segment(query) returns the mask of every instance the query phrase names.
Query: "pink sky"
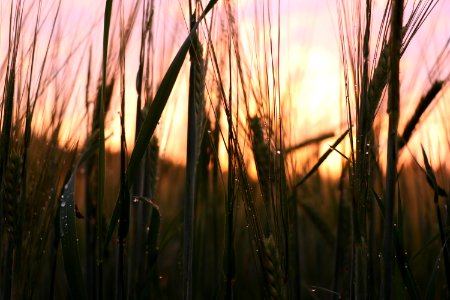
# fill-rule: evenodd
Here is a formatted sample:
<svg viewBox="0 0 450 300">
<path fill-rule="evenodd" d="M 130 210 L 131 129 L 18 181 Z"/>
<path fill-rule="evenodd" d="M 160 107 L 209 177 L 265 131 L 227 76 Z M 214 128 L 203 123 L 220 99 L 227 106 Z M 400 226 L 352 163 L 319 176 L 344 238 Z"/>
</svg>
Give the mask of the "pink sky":
<svg viewBox="0 0 450 300">
<path fill-rule="evenodd" d="M 343 73 L 340 63 L 336 0 L 281 0 L 281 50 L 280 77 L 284 83 L 290 78 L 291 86 L 282 86 L 282 95 L 289 87 L 293 100 L 290 110 L 294 130 L 288 143 L 292 143 L 330 129 L 337 129 L 342 121 L 337 113 L 342 102 L 340 77 Z M 81 47 L 73 57 L 73 64 L 66 69 L 61 82 L 65 84 L 72 83 L 75 87 L 73 101 L 70 107 L 72 111 L 84 110 L 84 101 L 76 100 L 84 95 L 84 85 L 88 48 L 92 45 L 94 68 L 94 74 L 98 74 L 101 51 L 103 1 L 81 0 L 62 0 L 61 14 L 59 19 L 61 43 L 61 51 L 59 61 L 77 45 L 81 43 Z M 429 85 L 426 74 L 437 54 L 450 36 L 450 1 L 441 1 L 421 30 L 405 55 L 402 73 L 404 94 L 416 95 Z M 159 47 L 166 49 L 159 72 L 162 76 L 176 50 L 186 35 L 187 30 L 182 17 L 187 15 L 186 1 L 164 0 L 157 0 L 155 16 L 160 19 L 155 30 Z M 177 81 L 176 89 L 167 106 L 167 112 L 161 122 L 157 132 L 163 144 L 164 155 L 180 162 L 184 161 L 184 155 L 187 102 L 178 96 L 176 92 L 185 94 L 187 89 L 186 77 Z M 134 121 L 135 94 L 134 85 L 139 49 L 139 37 L 135 34 L 127 54 L 127 99 L 129 105 L 127 109 L 127 124 L 133 127 Z M 247 45 L 249 57 L 253 55 L 252 44 L 254 40 L 254 24 L 255 2 L 260 6 L 266 1 L 246 0 L 237 2 L 239 9 L 239 21 L 243 45 Z M 1 0 L 0 5 L 0 60 L 4 60 L 8 26 L 8 16 L 11 0 Z M 112 123 L 113 142 L 119 138 L 118 104 L 111 111 L 109 118 Z M 424 129 L 431 129 L 438 122 L 443 122 L 437 113 L 428 116 Z M 54 15 L 56 0 L 43 0 L 43 12 Z M 41 48 L 44 46 L 50 30 L 52 17 L 43 24 Z M 415 142 L 422 142 L 430 147 L 439 148 L 438 152 L 444 151 L 435 143 L 419 137 L 428 135 L 422 129 Z M 34 19 L 32 13 L 26 21 L 27 32 L 23 41 L 30 40 Z M 71 135 L 79 128 L 79 119 L 73 118 L 67 126 L 67 133 Z M 375 1 L 375 20 L 384 7 L 384 1 Z M 272 22 L 276 24 L 277 15 L 276 10 L 277 1 L 269 1 L 274 9 Z M 408 115 L 414 107 L 405 102 L 404 112 Z M 449 111 L 449 107 L 441 101 L 437 110 Z M 134 134 L 133 130 L 128 130 L 128 141 L 131 145 Z M 443 135 L 441 139 L 450 140 L 450 137 Z M 24 1 L 29 5 L 34 1 Z M 413 100 L 417 102 L 417 95 Z M 76 76 L 81 72 L 82 76 Z"/>
</svg>

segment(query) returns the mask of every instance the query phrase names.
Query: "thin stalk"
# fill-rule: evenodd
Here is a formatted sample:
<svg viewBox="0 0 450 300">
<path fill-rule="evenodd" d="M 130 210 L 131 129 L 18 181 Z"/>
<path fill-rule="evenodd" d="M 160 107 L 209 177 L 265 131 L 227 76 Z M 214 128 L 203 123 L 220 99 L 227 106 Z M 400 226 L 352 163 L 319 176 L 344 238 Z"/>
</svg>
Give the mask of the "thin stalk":
<svg viewBox="0 0 450 300">
<path fill-rule="evenodd" d="M 102 288 L 103 274 L 103 237 L 102 239 L 103 224 L 102 220 L 103 216 L 104 189 L 105 177 L 105 99 L 106 95 L 107 67 L 107 62 L 109 38 L 109 33 L 113 0 L 106 0 L 104 18 L 103 44 L 102 59 L 102 86 L 99 113 L 99 128 L 98 163 L 98 188 L 97 211 L 97 232 L 98 254 L 98 286 L 99 284 L 98 293 L 98 300 L 103 298 Z"/>
<path fill-rule="evenodd" d="M 59 224 L 60 207 L 58 207 L 58 210 L 55 216 L 54 223 L 54 229 L 52 245 L 54 253 L 52 256 L 51 268 L 50 287 L 49 299 L 52 300 L 54 299 L 56 281 L 57 267 L 58 251 L 60 243 L 60 222 Z"/>
<path fill-rule="evenodd" d="M 86 161 L 84 166 L 86 175 L 84 181 L 86 191 L 85 198 L 85 216 L 87 221 L 85 229 L 86 251 L 86 278 L 87 290 L 89 299 L 96 299 L 98 284 L 97 279 L 96 246 L 96 205 L 94 200 L 96 192 L 96 187 L 92 177 L 95 169 L 95 162 L 96 158 L 92 157 Z M 92 49 L 90 49 L 89 59 L 88 64 L 85 100 L 86 110 L 88 118 L 87 122 L 89 125 L 89 90 L 91 78 Z M 87 128 L 87 136 L 93 137 L 98 128 L 94 124 L 98 117 L 98 115 L 92 117 L 92 132 Z M 86 147 L 91 146 L 92 143 L 85 142 Z"/>
<path fill-rule="evenodd" d="M 23 219 L 25 215 L 25 205 L 27 198 L 27 192 L 28 158 L 28 152 L 31 140 L 32 130 L 31 128 L 33 116 L 33 107 L 37 99 L 31 100 L 31 87 L 34 70 L 36 45 L 37 45 L 38 28 L 40 21 L 42 1 L 39 1 L 38 6 L 38 12 L 36 18 L 35 25 L 32 48 L 31 63 L 29 73 L 27 89 L 27 95 L 26 114 L 23 151 L 22 160 L 22 181 L 20 197 L 21 196 L 18 206 L 18 215 L 16 235 L 17 245 L 16 254 L 15 252 L 16 257 L 22 257 L 22 253 L 23 227 Z M 16 259 L 14 268 L 16 274 L 21 269 L 22 259 Z M 45 62 L 42 67 L 44 69 Z M 55 20 L 58 19 L 56 15 Z"/>
<path fill-rule="evenodd" d="M 225 228 L 225 240 L 224 263 L 224 271 L 226 283 L 225 292 L 225 299 L 229 300 L 233 299 L 233 283 L 235 275 L 235 260 L 234 237 L 234 214 L 235 192 L 235 180 L 236 178 L 234 166 L 234 153 L 232 137 L 233 136 L 232 119 L 230 119 L 230 123 L 228 125 L 229 130 L 228 137 L 228 171 L 227 196 L 225 208 L 226 219 Z M 232 72 L 230 72 L 229 105 L 230 109 L 230 113 L 232 116 Z M 228 54 L 229 60 L 229 68 L 231 71 L 231 47 L 228 47 L 229 52 Z M 217 120 L 216 127 L 217 132 L 219 129 L 219 120 Z M 216 134 L 216 138 L 218 138 L 218 131 Z M 220 112 L 220 109 L 216 110 Z"/>
<path fill-rule="evenodd" d="M 135 141 L 136 141 L 142 124 L 144 111 L 142 104 L 144 98 L 146 110 L 151 103 L 151 94 L 148 87 L 151 82 L 153 84 L 150 72 L 150 62 L 154 63 L 150 56 L 150 50 L 152 46 L 153 5 L 153 1 L 148 1 L 144 0 L 142 6 L 141 35 L 139 58 L 139 65 L 136 77 L 136 89 L 137 95 L 136 110 Z M 145 265 L 141 263 L 145 258 L 145 231 L 150 215 L 150 208 L 141 202 L 139 202 L 131 208 L 130 215 L 130 219 L 132 223 L 132 230 L 131 234 L 135 237 L 135 246 L 129 252 L 130 258 L 128 279 L 129 293 L 129 297 L 137 297 L 140 285 L 146 282 Z M 148 190 L 153 188 L 153 183 L 149 183 L 156 169 L 158 152 L 158 141 L 154 136 L 150 145 L 140 165 L 137 176 L 133 180 L 133 196 L 143 196 L 153 200 L 153 192 Z M 152 149 L 156 149 L 156 157 L 152 157 Z"/>
<path fill-rule="evenodd" d="M 143 15 L 141 36 L 141 40 L 139 60 L 139 65 L 137 74 L 136 79 L 136 90 L 137 94 L 136 109 L 135 138 L 136 142 L 142 123 L 142 89 L 144 68 L 145 52 L 145 40 L 146 36 L 145 21 L 146 23 L 145 14 L 145 6 L 143 10 Z M 142 195 L 143 177 L 143 164 L 141 164 L 138 174 L 134 180 L 133 191 L 134 195 Z"/>
<path fill-rule="evenodd" d="M 192 299 L 193 251 L 193 242 L 195 199 L 196 163 L 198 155 L 197 138 L 197 132 L 196 95 L 197 84 L 196 77 L 199 70 L 197 61 L 200 54 L 195 52 L 198 39 L 197 32 L 192 36 L 191 43 L 191 60 L 189 84 L 188 115 L 187 143 L 186 174 L 186 200 L 184 206 L 184 227 L 183 250 L 184 276 L 184 299 L 188 300 Z M 195 14 L 191 18 L 191 31 L 195 21 Z"/>
<path fill-rule="evenodd" d="M 339 190 L 340 194 L 339 198 L 338 219 L 336 231 L 335 252 L 334 277 L 333 286 L 333 290 L 339 294 L 332 297 L 335 299 L 346 299 L 350 298 L 351 292 L 351 276 L 350 272 L 352 264 L 352 252 L 353 248 L 352 243 L 353 243 L 352 236 L 352 213 L 350 203 L 345 197 L 344 190 L 345 186 L 344 177 L 347 172 L 351 172 L 349 161 L 347 164 L 343 166 L 343 170 L 339 182 Z"/>
<path fill-rule="evenodd" d="M 393 294 L 392 288 L 394 259 L 393 249 L 394 237 L 394 227 L 393 223 L 395 200 L 395 190 L 397 174 L 397 160 L 398 156 L 397 137 L 398 127 L 400 112 L 400 81 L 399 77 L 401 50 L 403 12 L 404 0 L 394 0 L 393 5 L 391 18 L 390 55 L 390 70 L 388 102 L 389 124 L 387 154 L 387 160 L 385 206 L 384 235 L 383 245 L 384 279 L 383 287 L 381 293 L 384 299 L 391 299 Z"/>
<path fill-rule="evenodd" d="M 120 183 L 121 187 L 120 202 L 119 242 L 118 269 L 118 295 L 119 299 L 127 299 L 128 297 L 126 285 L 125 262 L 124 252 L 125 244 L 125 240 L 128 234 L 129 225 L 130 203 L 129 190 L 126 183 L 126 150 L 125 119 L 125 52 L 124 35 L 123 12 L 123 2 L 121 2 L 120 22 L 121 22 L 120 28 L 121 34 L 120 38 L 121 42 L 119 58 L 120 62 L 121 104 L 120 103 L 121 111 L 120 117 L 121 135 L 120 166 Z"/>
</svg>

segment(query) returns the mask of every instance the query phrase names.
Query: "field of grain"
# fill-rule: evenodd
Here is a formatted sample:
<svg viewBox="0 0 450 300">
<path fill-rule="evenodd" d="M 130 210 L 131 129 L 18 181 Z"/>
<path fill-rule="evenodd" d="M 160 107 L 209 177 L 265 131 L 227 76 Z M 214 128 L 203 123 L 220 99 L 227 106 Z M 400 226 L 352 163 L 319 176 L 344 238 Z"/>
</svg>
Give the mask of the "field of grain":
<svg viewBox="0 0 450 300">
<path fill-rule="evenodd" d="M 165 2 L 150 0 L 106 0 L 93 4 L 83 0 L 76 5 L 68 0 L 2 0 L 0 7 L 0 127 L 0 299 L 445 299 L 450 297 L 450 122 L 449 88 L 450 72 L 450 19 L 448 2 L 439 0 L 327 1 L 312 2 L 283 0 L 185 0 Z"/>
</svg>

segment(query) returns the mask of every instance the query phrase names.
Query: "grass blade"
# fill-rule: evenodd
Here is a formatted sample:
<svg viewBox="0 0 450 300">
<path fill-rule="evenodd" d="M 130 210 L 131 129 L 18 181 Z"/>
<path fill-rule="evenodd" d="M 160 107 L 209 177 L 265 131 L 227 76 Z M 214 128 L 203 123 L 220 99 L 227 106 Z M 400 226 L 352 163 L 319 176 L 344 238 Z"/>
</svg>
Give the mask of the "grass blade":
<svg viewBox="0 0 450 300">
<path fill-rule="evenodd" d="M 440 209 L 439 202 L 439 197 L 438 184 L 433 170 L 430 164 L 427 155 L 422 145 L 422 152 L 425 165 L 426 169 L 427 176 L 431 182 L 434 190 L 434 202 L 436 210 L 438 221 L 439 229 L 443 252 L 444 262 L 447 287 L 450 288 L 450 261 L 448 245 L 447 246 L 446 239 L 447 239 Z"/>
<path fill-rule="evenodd" d="M 105 103 L 107 88 L 107 61 L 108 55 L 109 33 L 113 0 L 106 0 L 105 6 L 103 38 L 102 63 L 102 85 L 99 110 L 98 114 L 99 130 L 98 161 L 98 189 L 97 210 L 96 219 L 97 223 L 98 261 L 98 298 L 102 300 L 102 294 L 103 290 L 102 286 L 103 276 L 103 247 L 104 247 L 102 235 L 103 229 L 103 208 L 104 196 L 105 174 Z"/>
<path fill-rule="evenodd" d="M 199 24 L 205 16 L 217 1 L 218 0 L 211 0 L 199 19 L 195 24 L 187 37 L 183 43 L 169 67 L 161 82 L 158 90 L 146 116 L 141 127 L 128 163 L 126 173 L 126 180 L 128 189 L 130 188 L 134 178 L 136 175 L 140 165 L 140 162 L 146 150 L 150 140 L 157 126 L 165 107 L 185 59 L 191 45 L 191 40 Z M 106 247 L 110 241 L 119 217 L 119 201 L 117 201 L 114 210 L 107 232 L 104 245 Z"/>
<path fill-rule="evenodd" d="M 130 192 L 126 185 L 126 176 L 125 172 L 126 164 L 126 143 L 125 120 L 125 54 L 123 12 L 123 3 L 121 3 L 120 22 L 120 52 L 119 56 L 120 64 L 120 92 L 121 96 L 120 113 L 121 140 L 120 147 L 120 187 L 121 192 L 119 196 L 120 202 L 120 208 L 119 237 L 118 273 L 118 293 L 120 299 L 128 299 L 128 293 L 126 283 L 126 277 L 125 248 L 126 239 L 129 230 L 130 214 Z"/>
<path fill-rule="evenodd" d="M 303 184 L 308 178 L 316 172 L 321 165 L 340 143 L 345 138 L 349 131 L 349 129 L 347 129 L 335 142 L 334 144 L 330 146 L 330 149 L 329 149 L 321 156 L 317 162 L 311 169 L 295 186 L 295 188 L 297 188 Z"/>
<path fill-rule="evenodd" d="M 146 150 L 153 133 L 156 128 L 179 73 L 184 61 L 190 46 L 190 39 L 191 35 L 189 35 L 182 45 L 161 82 L 160 86 L 150 107 L 147 115 L 143 122 L 141 129 L 136 140 L 135 146 L 129 160 L 126 175 L 127 188 L 131 187 L 132 180 L 136 175 L 140 165 L 140 162 Z M 105 246 L 107 246 L 112 237 L 113 232 L 119 216 L 119 201 L 117 201 L 108 229 L 105 241 Z"/>
<path fill-rule="evenodd" d="M 61 197 L 60 208 L 60 216 L 59 220 L 60 224 L 60 233 L 64 263 L 65 271 L 71 294 L 74 299 L 86 299 L 86 293 L 82 273 L 79 253 L 78 248 L 78 240 L 76 230 L 76 223 L 75 208 L 74 193 L 75 187 L 76 167 L 64 187 L 64 191 Z"/>
</svg>

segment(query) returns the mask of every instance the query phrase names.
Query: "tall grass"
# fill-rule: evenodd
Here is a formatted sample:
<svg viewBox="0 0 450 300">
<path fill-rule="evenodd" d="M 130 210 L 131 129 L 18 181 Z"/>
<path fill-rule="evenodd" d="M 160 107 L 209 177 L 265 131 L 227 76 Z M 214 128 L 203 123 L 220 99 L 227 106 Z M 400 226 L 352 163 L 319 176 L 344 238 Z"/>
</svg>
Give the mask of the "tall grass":
<svg viewBox="0 0 450 300">
<path fill-rule="evenodd" d="M 359 298 L 364 299 L 447 298 L 450 287 L 448 237 L 448 169 L 433 160 L 423 146 L 420 160 L 415 157 L 413 142 L 429 114 L 448 94 L 447 43 L 430 71 L 430 82 L 409 117 L 403 108 L 407 94 L 401 89 L 404 77 L 402 57 L 439 1 L 385 1 L 382 19 L 374 18 L 378 1 L 337 1 L 337 15 L 343 77 L 343 127 L 330 132 L 318 127 L 320 134 L 297 143 L 292 123 L 307 116 L 289 111 L 289 83 L 284 81 L 283 41 L 281 1 L 260 1 L 249 4 L 253 10 L 251 43 L 242 26 L 238 1 L 183 1 L 176 10 L 184 14 L 182 40 L 172 39 L 174 54 L 167 65 L 163 58 L 169 51 L 159 40 L 172 20 L 161 15 L 161 3 L 152 0 L 120 1 L 107 0 L 102 5 L 102 42 L 91 41 L 78 50 L 83 64 L 62 50 L 59 17 L 65 1 L 59 1 L 49 8 L 42 2 L 9 1 L 8 8 L 9 23 L 6 53 L 0 67 L 2 84 L 0 154 L 0 299 L 64 298 L 99 299 L 114 297 L 121 299 L 244 299 Z M 186 126 L 182 135 L 173 130 L 167 137 L 158 130 L 166 123 L 177 82 L 186 81 L 186 90 L 177 93 L 176 118 L 181 117 L 180 102 L 186 103 Z M 72 137 L 63 141 L 65 122 L 72 120 L 72 104 L 82 98 L 86 109 L 78 121 L 86 138 Z M 164 158 L 165 144 L 186 134 L 185 164 L 178 165 Z M 321 169 L 332 156 L 338 156 L 342 167 L 336 179 L 324 177 Z M 115 153 L 107 148 L 111 128 L 119 128 L 120 152 Z M 76 87 L 61 86 L 60 81 L 83 81 L 82 97 Z M 134 143 L 127 143 L 127 136 L 133 129 L 129 122 L 130 110 L 135 117 Z M 119 110 L 118 127 L 111 123 L 116 106 Z M 45 23 L 51 28 L 48 36 L 40 30 Z M 387 138 L 382 134 L 388 120 Z M 135 92 L 137 103 L 129 102 Z M 31 31 L 31 40 L 22 38 Z M 42 115 L 51 115 L 41 124 Z"/>
</svg>

